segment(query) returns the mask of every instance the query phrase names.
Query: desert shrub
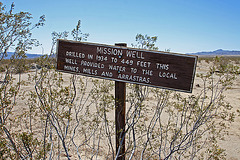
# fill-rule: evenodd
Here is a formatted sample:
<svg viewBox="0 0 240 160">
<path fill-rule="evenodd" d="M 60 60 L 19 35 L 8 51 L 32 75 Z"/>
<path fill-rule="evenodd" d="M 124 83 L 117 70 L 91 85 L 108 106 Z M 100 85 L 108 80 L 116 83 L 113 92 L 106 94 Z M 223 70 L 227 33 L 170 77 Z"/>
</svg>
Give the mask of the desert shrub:
<svg viewBox="0 0 240 160">
<path fill-rule="evenodd" d="M 17 124 L 16 116 L 14 114 L 14 110 L 18 102 L 19 97 L 23 94 L 20 88 L 26 83 L 21 79 L 21 73 L 26 71 L 25 61 L 26 57 L 26 51 L 30 49 L 33 46 L 37 45 L 37 40 L 31 38 L 31 34 L 32 30 L 43 25 L 45 20 L 43 15 L 37 24 L 32 24 L 31 20 L 32 20 L 31 14 L 27 12 L 22 12 L 14 13 L 14 2 L 8 11 L 1 1 L 0 3 L 0 17 L 1 21 L 0 26 L 0 66 L 5 70 L 1 74 L 0 97 L 0 111 L 0 121 L 1 151 L 1 155 L 0 155 L 2 159 L 26 159 L 33 156 L 32 155 L 35 151 L 33 147 L 30 139 L 27 140 L 28 134 L 25 134 L 25 136 L 18 136 L 23 134 L 23 130 L 20 134 L 15 127 Z M 5 60 L 10 48 L 14 50 L 14 54 L 9 60 Z M 30 151 L 28 145 L 31 146 L 31 150 Z"/>
<path fill-rule="evenodd" d="M 20 39 L 13 43 L 17 44 L 15 55 L 9 61 L 1 80 L 0 97 L 1 106 L 0 119 L 0 159 L 58 159 L 62 158 L 73 159 L 116 159 L 121 156 L 115 146 L 115 121 L 113 117 L 115 108 L 114 87 L 112 81 L 83 77 L 79 75 L 69 75 L 59 72 L 55 69 L 56 61 L 54 57 L 56 40 L 59 38 L 68 39 L 68 32 L 53 32 L 52 37 L 53 46 L 50 55 L 42 56 L 35 61 L 42 69 L 29 73 L 28 80 L 22 81 L 22 75 L 26 70 L 25 66 L 29 63 L 24 54 L 34 43 L 30 39 L 31 32 L 30 14 L 24 12 L 13 14 L 14 4 L 7 13 L 1 2 L 1 15 L 12 19 L 16 22 L 29 22 L 27 26 L 22 26 L 25 32 L 18 32 Z M 202 82 L 202 90 L 196 94 L 188 94 L 132 84 L 127 84 L 126 122 L 125 129 L 122 133 L 126 141 L 126 148 L 125 157 L 130 159 L 225 159 L 225 151 L 218 146 L 218 140 L 224 138 L 230 123 L 234 120 L 235 114 L 231 111 L 231 107 L 225 100 L 224 92 L 231 87 L 232 82 L 239 73 L 239 66 L 217 57 L 212 60 L 208 60 L 209 66 L 209 72 L 196 75 Z M 132 46 L 147 49 L 156 49 L 155 44 L 157 38 L 139 34 L 135 37 L 137 44 Z M 78 41 L 87 39 L 88 35 L 81 32 L 81 24 L 79 20 L 77 25 L 71 33 L 73 39 Z M 4 61 L 10 43 L 4 42 L 1 47 L 1 63 Z M 20 99 L 24 101 L 19 110 L 15 109 Z M 44 17 L 38 22 L 33 28 L 43 25 Z M 14 23 L 0 27 L 1 31 L 8 26 L 14 27 Z M 35 86 L 29 90 L 23 91 L 23 87 Z M 11 22 L 6 21 L 2 24 Z"/>
<path fill-rule="evenodd" d="M 230 105 L 224 99 L 224 92 L 229 89 L 235 77 L 239 72 L 239 68 L 235 65 L 223 61 L 217 56 L 213 61 L 209 62 L 209 71 L 196 76 L 202 80 L 202 90 L 197 94 L 188 94 L 171 91 L 132 84 L 127 84 L 127 99 L 126 122 L 124 136 L 126 140 L 126 151 L 125 155 L 127 159 L 225 159 L 226 154 L 223 149 L 219 147 L 218 140 L 223 139 L 228 134 L 227 129 L 234 119 L 235 115 Z M 64 157 L 68 159 L 91 159 L 95 158 L 108 159 L 113 159 L 120 156 L 114 146 L 115 136 L 115 122 L 113 116 L 115 108 L 114 107 L 113 82 L 106 80 L 101 80 L 74 75 L 68 76 L 59 72 L 54 69 L 45 68 L 30 76 L 30 81 L 35 83 L 36 92 L 30 92 L 27 97 L 30 97 L 27 102 L 30 108 L 28 116 L 24 117 L 32 120 L 31 124 L 36 123 L 41 125 L 41 131 L 34 125 L 32 129 L 33 136 L 40 138 L 42 143 L 41 147 L 43 159 L 47 158 L 54 159 L 58 157 Z M 44 65 L 45 61 L 44 58 L 40 60 Z M 33 118 L 33 114 L 37 114 L 36 119 Z"/>
</svg>

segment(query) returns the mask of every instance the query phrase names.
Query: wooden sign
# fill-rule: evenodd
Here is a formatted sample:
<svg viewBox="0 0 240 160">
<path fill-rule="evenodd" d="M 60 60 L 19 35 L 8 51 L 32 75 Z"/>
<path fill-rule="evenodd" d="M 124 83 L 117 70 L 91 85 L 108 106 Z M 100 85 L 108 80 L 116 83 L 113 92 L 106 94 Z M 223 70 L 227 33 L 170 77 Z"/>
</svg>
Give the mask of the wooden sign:
<svg viewBox="0 0 240 160">
<path fill-rule="evenodd" d="M 192 92 L 192 89 L 195 73 L 197 57 L 188 55 L 165 52 L 153 51 L 131 48 L 114 46 L 99 44 L 62 40 L 58 40 L 57 55 L 57 69 L 61 71 L 88 76 L 107 79 L 111 80 L 150 86 L 187 92 Z"/>
</svg>

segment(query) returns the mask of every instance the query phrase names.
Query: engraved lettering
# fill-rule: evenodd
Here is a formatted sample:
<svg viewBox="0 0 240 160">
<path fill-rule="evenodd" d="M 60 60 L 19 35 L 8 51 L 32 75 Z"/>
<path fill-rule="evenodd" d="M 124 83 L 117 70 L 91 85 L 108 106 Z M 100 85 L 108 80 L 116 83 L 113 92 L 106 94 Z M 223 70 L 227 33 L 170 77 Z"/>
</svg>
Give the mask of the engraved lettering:
<svg viewBox="0 0 240 160">
<path fill-rule="evenodd" d="M 117 63 L 117 58 L 111 57 L 112 61 L 112 62 Z"/>
<path fill-rule="evenodd" d="M 173 79 L 177 80 L 177 78 L 176 73 L 163 72 L 159 72 L 159 76 L 160 78 Z"/>
<path fill-rule="evenodd" d="M 93 55 L 89 54 L 88 55 L 88 59 L 93 59 Z"/>
<path fill-rule="evenodd" d="M 109 77 L 113 77 L 113 73 L 111 72 L 107 72 L 103 71 L 101 75 L 102 76 Z"/>
<path fill-rule="evenodd" d="M 85 58 L 85 54 L 83 53 L 76 52 L 66 51 L 66 56 L 77 58 Z"/>
<path fill-rule="evenodd" d="M 147 68 L 145 67 L 150 67 L 151 63 L 152 62 L 139 61 L 137 61 L 137 66 L 143 67 Z"/>
<path fill-rule="evenodd" d="M 127 49 L 126 53 L 127 57 L 137 58 L 140 59 L 144 59 L 143 54 L 142 52 L 132 51 L 130 50 L 129 52 Z"/>
<path fill-rule="evenodd" d="M 74 66 L 72 66 L 64 65 L 64 70 L 69 71 L 78 72 L 79 70 L 79 68 Z"/>
<path fill-rule="evenodd" d="M 82 67 L 83 66 L 91 67 L 98 68 L 104 68 L 104 64 L 100 63 L 92 62 L 90 62 L 83 60 L 81 62 Z"/>
<path fill-rule="evenodd" d="M 83 68 L 83 73 L 84 73 L 92 75 L 97 75 L 97 70 L 90 69 L 86 68 Z"/>
<path fill-rule="evenodd" d="M 153 71 L 151 70 L 142 69 L 142 73 L 145 75 L 153 76 Z"/>
<path fill-rule="evenodd" d="M 124 72 L 126 71 L 126 67 L 114 65 L 109 65 L 109 70 L 113 70 L 117 71 Z"/>
<path fill-rule="evenodd" d="M 123 55 L 123 51 L 120 49 L 113 48 L 101 47 L 97 47 L 97 53 L 111 55 L 118 56 L 122 56 Z"/>
<path fill-rule="evenodd" d="M 150 78 L 148 78 L 140 76 L 133 75 L 123 74 L 119 74 L 118 77 L 120 79 L 131 81 L 136 82 L 147 83 L 151 83 L 150 80 Z"/>
<path fill-rule="evenodd" d="M 137 73 L 137 68 L 131 68 L 131 73 Z"/>
<path fill-rule="evenodd" d="M 122 64 L 133 65 L 134 61 L 132 60 L 128 60 L 122 59 L 121 62 Z"/>
<path fill-rule="evenodd" d="M 99 61 L 107 61 L 108 59 L 108 57 L 106 56 L 102 56 L 96 55 L 96 60 Z"/>
<path fill-rule="evenodd" d="M 169 70 L 169 64 L 164 64 L 156 63 L 157 70 L 158 69 L 165 70 Z"/>
<path fill-rule="evenodd" d="M 69 64 L 72 64 L 77 65 L 77 63 L 76 59 L 73 59 L 65 58 L 65 62 Z"/>
</svg>

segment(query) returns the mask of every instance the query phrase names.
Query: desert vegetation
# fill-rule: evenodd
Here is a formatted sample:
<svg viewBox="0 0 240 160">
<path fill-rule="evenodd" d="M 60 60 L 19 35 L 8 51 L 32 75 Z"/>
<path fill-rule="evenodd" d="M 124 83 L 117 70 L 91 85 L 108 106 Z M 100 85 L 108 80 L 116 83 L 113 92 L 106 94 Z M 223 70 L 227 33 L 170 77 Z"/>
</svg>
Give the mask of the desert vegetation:
<svg viewBox="0 0 240 160">
<path fill-rule="evenodd" d="M 30 14 L 26 12 L 14 13 L 14 4 L 9 11 L 0 2 L 0 16 L 1 20 L 0 27 L 0 83 L 0 159 L 116 159 L 121 156 L 115 148 L 115 121 L 114 116 L 115 105 L 113 81 L 103 80 L 58 72 L 55 68 L 57 60 L 54 58 L 57 39 L 72 39 L 78 41 L 85 41 L 89 35 L 81 32 L 81 20 L 77 23 L 76 27 L 70 32 L 52 33 L 52 48 L 49 55 L 45 55 L 39 58 L 30 60 L 26 58 L 25 54 L 31 47 L 39 45 L 38 41 L 31 38 L 31 31 L 44 25 L 44 16 L 40 17 L 39 22 L 35 24 L 31 23 L 32 18 Z M 132 84 L 127 84 L 126 108 L 126 122 L 124 134 L 126 145 L 126 159 L 199 159 L 226 159 L 227 155 L 224 149 L 219 144 L 229 133 L 229 128 L 235 119 L 239 119 L 239 110 L 226 100 L 228 91 L 232 89 L 231 87 L 239 86 L 239 58 L 213 57 L 215 58 L 199 58 L 193 93 L 192 94 L 182 93 Z M 133 46 L 146 49 L 159 49 L 154 45 L 158 37 L 138 34 Z M 5 59 L 9 48 L 14 48 L 15 53 L 10 60 Z M 29 67 L 34 63 L 40 67 L 34 68 Z"/>
</svg>

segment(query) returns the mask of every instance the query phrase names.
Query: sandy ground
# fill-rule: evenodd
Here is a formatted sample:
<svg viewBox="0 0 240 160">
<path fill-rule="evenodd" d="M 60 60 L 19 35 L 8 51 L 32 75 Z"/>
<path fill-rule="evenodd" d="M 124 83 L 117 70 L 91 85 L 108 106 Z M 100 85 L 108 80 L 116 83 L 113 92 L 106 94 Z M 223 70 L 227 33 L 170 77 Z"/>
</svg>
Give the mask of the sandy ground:
<svg viewBox="0 0 240 160">
<path fill-rule="evenodd" d="M 233 84 L 232 88 L 231 89 L 226 91 L 225 94 L 226 98 L 225 99 L 231 104 L 233 108 L 232 109 L 236 114 L 235 121 L 233 122 L 228 130 L 230 134 L 225 136 L 225 140 L 219 141 L 219 145 L 224 149 L 226 150 L 227 157 L 226 155 L 227 160 L 239 160 L 240 158 L 240 116 L 238 112 L 237 114 L 237 110 L 240 110 L 240 76 L 239 74 Z M 208 66 L 209 64 L 204 61 L 199 62 L 197 68 L 197 73 L 203 73 L 207 71 L 208 70 Z M 194 93 L 198 92 L 200 88 L 195 86 L 198 84 L 201 84 L 201 82 L 199 78 L 195 78 L 194 85 L 193 93 Z"/>
<path fill-rule="evenodd" d="M 233 106 L 232 110 L 236 113 L 236 117 L 234 122 L 233 122 L 228 130 L 229 130 L 229 135 L 225 135 L 225 140 L 220 140 L 219 144 L 222 148 L 226 150 L 227 158 L 229 160 L 238 160 L 240 156 L 240 114 L 235 111 L 240 110 L 240 75 L 238 75 L 236 81 L 235 79 L 232 88 L 225 93 L 226 97 L 226 100 Z M 197 66 L 197 73 L 203 73 L 207 71 L 208 69 L 209 64 L 203 61 L 201 61 Z M 198 93 L 201 89 L 201 81 L 200 79 L 196 77 L 194 83 L 193 94 Z M 27 91 L 34 90 L 34 86 L 29 86 L 22 87 Z M 63 73 L 64 79 L 69 79 L 70 75 L 70 74 Z M 18 102 L 18 107 L 24 106 L 26 102 Z M 27 79 L 28 75 L 23 73 L 22 78 L 23 79 Z M 30 73 L 34 74 L 34 71 Z M 197 85 L 200 84 L 200 87 Z"/>
</svg>

